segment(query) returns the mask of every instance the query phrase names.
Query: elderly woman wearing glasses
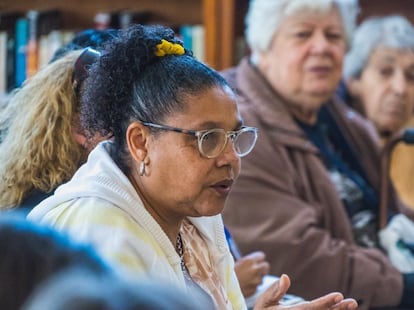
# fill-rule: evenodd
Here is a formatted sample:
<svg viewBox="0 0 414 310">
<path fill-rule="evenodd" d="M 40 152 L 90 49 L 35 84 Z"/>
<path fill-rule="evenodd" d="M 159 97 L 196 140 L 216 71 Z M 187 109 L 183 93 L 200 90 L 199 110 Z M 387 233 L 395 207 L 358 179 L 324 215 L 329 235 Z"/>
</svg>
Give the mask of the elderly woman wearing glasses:
<svg viewBox="0 0 414 310">
<path fill-rule="evenodd" d="M 135 277 L 145 276 L 189 290 L 200 289 L 210 296 L 217 309 L 246 309 L 234 270 L 234 263 L 228 248 L 220 215 L 229 192 L 240 170 L 240 158 L 252 151 L 257 138 L 257 129 L 245 126 L 237 108 L 235 97 L 225 81 L 218 73 L 199 62 L 186 51 L 170 29 L 159 26 L 136 25 L 121 32 L 120 38 L 112 41 L 106 52 L 92 67 L 82 95 L 82 123 L 89 132 L 114 133 L 113 141 L 101 142 L 90 154 L 88 160 L 68 183 L 58 188 L 54 195 L 37 206 L 29 215 L 31 219 L 53 225 L 72 234 L 76 239 L 93 243 L 101 254 L 120 271 Z M 299 305 L 297 309 L 355 309 L 355 300 L 346 300 L 338 293 L 332 293 L 312 302 Z M 270 289 L 256 306 L 260 308 L 274 307 L 289 287 L 289 279 L 283 275 L 280 282 Z"/>
</svg>

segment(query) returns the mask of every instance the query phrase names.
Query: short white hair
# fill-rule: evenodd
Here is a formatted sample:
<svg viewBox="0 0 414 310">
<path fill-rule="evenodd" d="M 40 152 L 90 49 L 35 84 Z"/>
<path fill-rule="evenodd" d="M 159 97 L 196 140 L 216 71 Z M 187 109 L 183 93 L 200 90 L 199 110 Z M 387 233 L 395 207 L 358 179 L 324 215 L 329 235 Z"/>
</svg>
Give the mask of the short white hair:
<svg viewBox="0 0 414 310">
<path fill-rule="evenodd" d="M 379 17 L 373 17 L 364 21 L 357 29 L 354 35 L 350 51 L 346 55 L 344 63 L 343 77 L 346 79 L 355 78 L 359 78 L 361 74 L 368 62 L 369 58 L 376 49 L 381 48 L 390 48 L 398 50 L 409 50 L 414 51 L 414 27 L 407 18 L 399 15 L 389 15 L 391 16 Z"/>
<path fill-rule="evenodd" d="M 257 57 L 258 53 L 269 49 L 272 40 L 281 22 L 285 17 L 293 15 L 304 10 L 314 10 L 323 12 L 327 12 L 335 5 L 339 10 L 342 19 L 342 23 L 345 30 L 346 40 L 349 45 L 356 25 L 356 20 L 359 10 L 358 4 L 357 0 L 251 0 L 246 18 L 246 27 L 245 34 L 247 42 L 252 52 L 253 58 Z"/>
</svg>

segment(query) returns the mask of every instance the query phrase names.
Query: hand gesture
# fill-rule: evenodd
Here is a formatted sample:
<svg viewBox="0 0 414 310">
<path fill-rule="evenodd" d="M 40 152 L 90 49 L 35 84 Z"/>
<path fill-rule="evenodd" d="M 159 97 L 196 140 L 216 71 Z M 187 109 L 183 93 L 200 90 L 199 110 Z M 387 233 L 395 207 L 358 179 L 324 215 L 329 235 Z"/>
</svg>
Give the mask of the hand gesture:
<svg viewBox="0 0 414 310">
<path fill-rule="evenodd" d="M 242 257 L 235 262 L 235 270 L 242 292 L 244 297 L 248 297 L 254 294 L 258 285 L 262 283 L 263 276 L 269 273 L 270 264 L 265 260 L 265 255 L 262 251 L 257 251 Z"/>
<path fill-rule="evenodd" d="M 255 305 L 254 310 L 281 310 L 285 309 L 296 310 L 352 310 L 357 308 L 357 302 L 353 299 L 344 299 L 341 293 L 331 293 L 311 301 L 303 302 L 290 306 L 282 306 L 279 302 L 286 293 L 290 285 L 290 280 L 288 276 L 282 275 L 279 281 L 277 281 L 259 297 Z"/>
</svg>

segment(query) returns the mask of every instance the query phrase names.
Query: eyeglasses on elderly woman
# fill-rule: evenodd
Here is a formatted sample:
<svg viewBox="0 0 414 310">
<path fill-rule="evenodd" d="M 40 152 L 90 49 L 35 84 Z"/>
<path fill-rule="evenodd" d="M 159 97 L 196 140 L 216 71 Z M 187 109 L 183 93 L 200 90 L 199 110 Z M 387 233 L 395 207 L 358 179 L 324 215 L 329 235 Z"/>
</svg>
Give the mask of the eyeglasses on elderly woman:
<svg viewBox="0 0 414 310">
<path fill-rule="evenodd" d="M 230 137 L 234 150 L 239 157 L 243 157 L 249 154 L 253 149 L 256 143 L 258 134 L 258 128 L 243 126 L 240 130 L 234 131 L 225 131 L 224 129 L 218 128 L 197 131 L 189 130 L 147 122 L 142 122 L 143 125 L 166 131 L 171 131 L 195 136 L 198 140 L 198 148 L 201 155 L 207 158 L 215 158 L 219 156 L 225 148 Z"/>
</svg>

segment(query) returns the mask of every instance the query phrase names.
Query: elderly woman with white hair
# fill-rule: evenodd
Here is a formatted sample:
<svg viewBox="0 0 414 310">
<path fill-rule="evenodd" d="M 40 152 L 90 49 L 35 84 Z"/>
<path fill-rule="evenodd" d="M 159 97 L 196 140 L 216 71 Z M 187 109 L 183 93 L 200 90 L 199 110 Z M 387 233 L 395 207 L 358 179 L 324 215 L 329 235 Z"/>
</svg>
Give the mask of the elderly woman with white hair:
<svg viewBox="0 0 414 310">
<path fill-rule="evenodd" d="M 389 141 L 394 134 L 407 127 L 414 127 L 413 109 L 414 105 L 414 27 L 405 17 L 397 15 L 372 18 L 362 23 L 356 31 L 351 49 L 346 56 L 344 64 L 344 79 L 351 98 L 349 103 L 373 123 L 381 137 L 384 145 Z M 392 153 L 390 174 L 394 185 L 402 201 L 414 209 L 414 186 L 412 180 L 414 173 L 414 147 L 401 143 L 395 147 Z"/>
<path fill-rule="evenodd" d="M 260 133 L 255 150 L 244 160 L 240 175 L 233 188 L 223 213 L 224 221 L 244 253 L 262 249 L 271 265 L 271 274 L 288 274 L 294 283 L 290 292 L 308 299 L 336 289 L 359 301 L 359 309 L 386 307 L 414 308 L 414 274 L 401 274 L 381 250 L 377 239 L 380 180 L 380 143 L 373 126 L 336 97 L 335 93 L 342 75 L 343 61 L 355 28 L 359 4 L 350 0 L 251 0 L 246 20 L 246 38 L 252 53 L 237 66 L 222 73 L 239 96 L 239 107 L 246 122 L 258 128 Z M 402 210 L 390 188 L 389 213 L 397 213 Z"/>
</svg>

